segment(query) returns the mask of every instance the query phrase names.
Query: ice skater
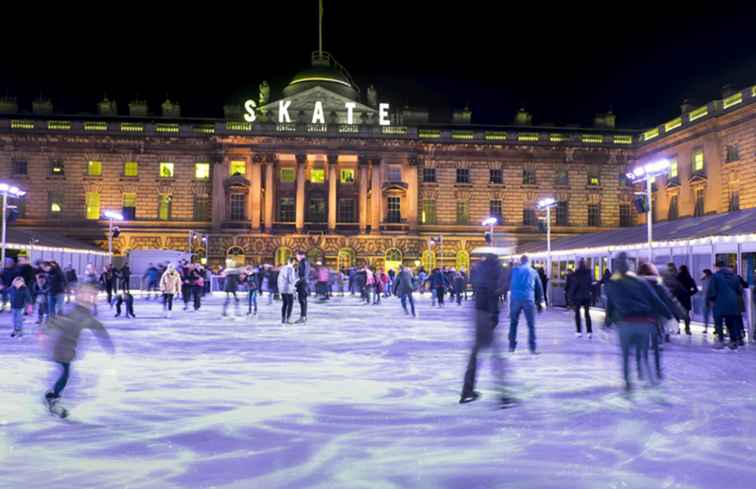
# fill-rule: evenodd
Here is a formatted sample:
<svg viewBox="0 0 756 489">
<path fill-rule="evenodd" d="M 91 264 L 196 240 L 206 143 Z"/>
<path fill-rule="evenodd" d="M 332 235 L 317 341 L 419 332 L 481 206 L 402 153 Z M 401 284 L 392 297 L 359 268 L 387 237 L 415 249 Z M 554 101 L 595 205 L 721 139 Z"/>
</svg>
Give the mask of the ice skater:
<svg viewBox="0 0 756 489">
<path fill-rule="evenodd" d="M 19 337 L 23 336 L 24 312 L 27 306 L 32 304 L 32 299 L 31 294 L 25 283 L 23 277 L 18 276 L 13 279 L 10 289 L 8 291 L 13 321 L 13 331 L 10 336 L 13 337 Z"/>
<path fill-rule="evenodd" d="M 130 317 L 135 319 L 134 308 L 134 300 L 133 295 L 126 291 L 123 291 L 117 295 L 116 302 L 116 311 L 115 318 L 120 317 L 122 310 L 122 306 L 126 305 L 125 306 L 125 318 L 127 319 Z"/>
<path fill-rule="evenodd" d="M 60 374 L 52 389 L 45 393 L 44 398 L 50 412 L 61 417 L 66 417 L 69 413 L 60 403 L 62 393 L 68 381 L 72 362 L 76 356 L 76 350 L 82 330 L 87 329 L 92 331 L 104 349 L 110 353 L 114 354 L 114 347 L 111 339 L 107 331 L 101 323 L 95 319 L 91 312 L 92 306 L 96 300 L 97 292 L 93 287 L 84 285 L 77 290 L 76 302 L 72 309 L 66 313 L 51 318 L 44 331 L 43 344 L 47 347 L 51 360 L 60 365 Z"/>
<path fill-rule="evenodd" d="M 174 264 L 169 264 L 160 281 L 160 290 L 163 296 L 163 304 L 164 318 L 170 318 L 172 314 L 173 301 L 174 297 L 180 293 L 182 286 L 182 277 L 176 270 Z"/>
<path fill-rule="evenodd" d="M 290 257 L 287 264 L 279 271 L 277 278 L 277 289 L 281 295 L 282 301 L 282 324 L 291 324 L 290 320 L 293 308 L 294 296 L 297 280 L 294 268 L 295 259 Z"/>
<path fill-rule="evenodd" d="M 537 354 L 535 326 L 535 314 L 542 311 L 542 302 L 544 295 L 540 278 L 536 270 L 531 267 L 527 256 L 523 255 L 520 260 L 520 265 L 512 270 L 510 278 L 510 318 L 509 341 L 509 352 L 515 352 L 517 344 L 517 332 L 520 313 L 524 313 L 528 329 L 528 339 L 529 349 L 532 354 Z"/>
</svg>

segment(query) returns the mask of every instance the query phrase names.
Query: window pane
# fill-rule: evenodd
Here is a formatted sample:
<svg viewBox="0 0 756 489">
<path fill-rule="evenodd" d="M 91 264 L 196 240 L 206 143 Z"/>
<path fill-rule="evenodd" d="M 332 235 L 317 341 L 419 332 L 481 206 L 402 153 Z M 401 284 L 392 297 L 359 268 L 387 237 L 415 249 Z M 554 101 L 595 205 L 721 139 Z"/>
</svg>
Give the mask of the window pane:
<svg viewBox="0 0 756 489">
<path fill-rule="evenodd" d="M 678 176 L 678 164 L 676 159 L 671 159 L 670 162 L 670 169 L 669 174 L 671 178 L 679 177 Z"/>
<path fill-rule="evenodd" d="M 134 177 L 138 176 L 138 162 L 134 161 L 128 161 L 124 163 L 124 176 L 129 177 Z"/>
<path fill-rule="evenodd" d="M 159 213 L 158 218 L 161 220 L 169 220 L 171 217 L 171 207 L 172 199 L 171 195 L 167 194 L 161 194 L 159 198 Z"/>
<path fill-rule="evenodd" d="M 389 165 L 387 168 L 386 180 L 393 182 L 401 182 L 402 180 L 401 166 L 397 165 Z"/>
<path fill-rule="evenodd" d="M 295 168 L 280 168 L 280 181 L 283 183 L 291 183 L 295 182 L 296 177 Z"/>
<path fill-rule="evenodd" d="M 194 196 L 193 211 L 193 216 L 194 220 L 203 221 L 209 219 L 210 215 L 209 208 L 210 210 L 209 197 L 207 196 Z"/>
<path fill-rule="evenodd" d="M 310 182 L 313 183 L 324 183 L 325 179 L 325 170 L 321 168 L 322 169 L 313 168 L 312 170 L 311 168 L 310 178 Z"/>
<path fill-rule="evenodd" d="M 401 223 L 401 201 L 399 197 L 388 197 L 388 222 L 393 223 Z"/>
<path fill-rule="evenodd" d="M 355 203 L 354 199 L 339 199 L 338 217 L 338 221 L 345 223 L 351 223 L 355 221 Z"/>
<path fill-rule="evenodd" d="M 355 173 L 353 169 L 342 169 L 340 172 L 340 182 L 343 184 L 350 184 L 354 183 L 354 177 Z"/>
<path fill-rule="evenodd" d="M 201 180 L 205 180 L 209 179 L 210 175 L 210 163 L 199 162 L 195 164 L 195 179 Z"/>
<path fill-rule="evenodd" d="M 699 172 L 704 170 L 704 155 L 703 150 L 699 149 L 694 151 L 693 156 L 693 172 Z"/>
<path fill-rule="evenodd" d="M 243 220 L 245 217 L 245 210 L 246 194 L 232 194 L 230 197 L 230 216 L 231 220 Z"/>
<path fill-rule="evenodd" d="M 27 165 L 27 161 L 23 160 L 14 160 L 13 163 L 13 174 L 16 175 L 27 175 L 28 169 Z"/>
<path fill-rule="evenodd" d="M 62 161 L 56 161 L 50 163 L 50 174 L 53 176 L 60 176 L 64 175 L 64 166 Z"/>
<path fill-rule="evenodd" d="M 169 162 L 160 162 L 160 177 L 165 178 L 170 178 L 174 177 L 174 164 Z"/>
<path fill-rule="evenodd" d="M 242 176 L 246 174 L 246 161 L 242 160 L 236 160 L 230 162 L 230 166 L 229 175 L 233 176 L 238 175 Z"/>
<path fill-rule="evenodd" d="M 123 196 L 123 207 L 136 207 L 136 202 L 137 194 L 135 193 L 124 193 Z"/>
<path fill-rule="evenodd" d="M 324 198 L 320 197 L 312 197 L 309 202 L 308 211 L 308 219 L 310 222 L 314 222 L 318 223 L 326 221 L 325 202 Z"/>
<path fill-rule="evenodd" d="M 290 197 L 282 197 L 279 201 L 279 221 L 284 222 L 291 222 L 295 221 L 295 202 L 294 198 Z"/>
<path fill-rule="evenodd" d="M 423 171 L 423 182 L 426 183 L 435 183 L 436 181 L 436 169 L 434 168 L 424 168 Z"/>
<path fill-rule="evenodd" d="M 501 224 L 503 223 L 502 214 L 502 202 L 499 200 L 492 200 L 489 204 L 489 211 L 490 217 L 493 217 L 497 218 L 498 223 Z"/>
<path fill-rule="evenodd" d="M 88 163 L 87 172 L 88 176 L 101 176 L 102 174 L 102 163 L 99 161 L 88 161 Z"/>
<path fill-rule="evenodd" d="M 458 183 L 470 183 L 470 178 L 469 169 L 463 168 L 458 168 L 456 171 L 457 176 L 456 181 Z"/>
<path fill-rule="evenodd" d="M 457 224 L 469 224 L 469 209 L 468 202 L 464 201 L 457 201 Z"/>
<path fill-rule="evenodd" d="M 87 192 L 85 197 L 86 201 L 86 207 L 87 219 L 96 220 L 100 218 L 100 194 L 96 192 Z"/>
<path fill-rule="evenodd" d="M 489 182 L 492 184 L 502 184 L 503 182 L 502 170 L 498 169 L 491 169 L 490 172 L 490 177 Z"/>
<path fill-rule="evenodd" d="M 49 195 L 49 201 L 50 205 L 49 208 L 51 214 L 60 214 L 63 210 L 63 194 L 56 192 L 51 192 Z"/>
<path fill-rule="evenodd" d="M 421 222 L 424 224 L 436 224 L 436 202 L 433 200 L 423 200 L 423 207 L 421 217 Z"/>
<path fill-rule="evenodd" d="M 567 202 L 562 201 L 557 204 L 556 211 L 556 224 L 560 226 L 569 226 L 569 208 Z"/>
</svg>

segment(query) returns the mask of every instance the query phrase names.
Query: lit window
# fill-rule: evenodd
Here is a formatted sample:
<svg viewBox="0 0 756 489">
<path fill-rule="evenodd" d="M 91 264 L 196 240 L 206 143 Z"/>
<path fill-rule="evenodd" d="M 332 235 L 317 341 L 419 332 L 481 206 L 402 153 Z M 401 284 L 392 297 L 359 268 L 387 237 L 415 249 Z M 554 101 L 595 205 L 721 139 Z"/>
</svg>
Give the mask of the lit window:
<svg viewBox="0 0 756 489">
<path fill-rule="evenodd" d="M 467 201 L 458 201 L 456 211 L 456 220 L 457 224 L 461 225 L 465 225 L 469 223 L 469 205 Z"/>
<path fill-rule="evenodd" d="M 87 219 L 96 220 L 100 218 L 100 194 L 96 192 L 86 192 L 85 199 L 86 197 L 86 207 Z"/>
<path fill-rule="evenodd" d="M 166 162 L 160 162 L 160 178 L 174 178 L 174 163 Z"/>
<path fill-rule="evenodd" d="M 159 194 L 159 205 L 158 216 L 159 220 L 170 220 L 171 216 L 172 200 L 172 196 L 169 194 Z"/>
<path fill-rule="evenodd" d="M 278 218 L 280 222 L 294 222 L 296 209 L 295 208 L 295 201 L 293 197 L 281 197 L 279 201 L 278 214 Z"/>
<path fill-rule="evenodd" d="M 102 162 L 98 161 L 88 161 L 87 170 L 87 176 L 102 176 Z"/>
<path fill-rule="evenodd" d="M 242 175 L 242 176 L 246 174 L 246 161 L 242 160 L 235 161 L 230 161 L 230 169 L 229 174 L 232 176 L 238 175 Z"/>
<path fill-rule="evenodd" d="M 124 193 L 123 196 L 122 215 L 123 213 L 124 220 L 136 220 L 136 205 L 137 193 Z"/>
<path fill-rule="evenodd" d="M 49 195 L 49 204 L 50 214 L 57 215 L 63 212 L 63 193 L 57 192 L 51 192 Z"/>
<path fill-rule="evenodd" d="M 134 161 L 128 161 L 124 163 L 123 172 L 124 176 L 129 177 L 134 177 L 138 176 L 138 162 Z"/>
<path fill-rule="evenodd" d="M 205 180 L 209 179 L 210 175 L 210 163 L 195 163 L 195 179 L 200 180 Z"/>
<path fill-rule="evenodd" d="M 600 185 L 600 181 L 599 177 L 595 176 L 590 176 L 589 179 L 589 185 L 594 186 L 598 186 Z"/>
<path fill-rule="evenodd" d="M 296 177 L 295 168 L 280 168 L 280 181 L 283 183 L 291 183 L 295 182 Z"/>
<path fill-rule="evenodd" d="M 670 170 L 669 172 L 670 178 L 677 178 L 678 176 L 678 164 L 676 159 L 671 159 L 670 162 Z"/>
<path fill-rule="evenodd" d="M 698 149 L 693 152 L 692 162 L 693 164 L 693 171 L 694 173 L 698 172 L 702 172 L 704 169 L 704 153 L 702 149 Z"/>
<path fill-rule="evenodd" d="M 62 161 L 54 161 L 50 163 L 50 175 L 53 176 L 63 176 L 64 174 L 64 165 Z"/>
<path fill-rule="evenodd" d="M 325 170 L 321 168 L 315 169 L 317 168 L 313 168 L 310 172 L 310 182 L 313 183 L 324 183 L 325 179 Z"/>
<path fill-rule="evenodd" d="M 342 169 L 340 172 L 340 182 L 343 184 L 350 184 L 354 183 L 355 177 L 355 171 L 352 169 Z"/>
<path fill-rule="evenodd" d="M 423 201 L 421 220 L 422 224 L 436 224 L 437 220 L 436 211 L 436 201 L 428 199 Z"/>
</svg>

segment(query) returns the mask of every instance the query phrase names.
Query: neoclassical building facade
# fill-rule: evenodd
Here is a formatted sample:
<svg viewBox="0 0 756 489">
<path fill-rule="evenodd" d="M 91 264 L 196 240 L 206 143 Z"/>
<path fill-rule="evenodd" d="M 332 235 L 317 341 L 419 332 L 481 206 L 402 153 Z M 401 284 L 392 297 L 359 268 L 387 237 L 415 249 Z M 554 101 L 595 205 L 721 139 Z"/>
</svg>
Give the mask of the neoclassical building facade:
<svg viewBox="0 0 756 489">
<path fill-rule="evenodd" d="M 55 231 L 108 247 L 105 210 L 117 210 L 125 216 L 113 249 L 119 255 L 135 249 L 169 248 L 189 251 L 212 264 L 279 263 L 298 248 L 331 266 L 415 264 L 469 266 L 470 250 L 483 244 L 482 220 L 492 215 L 498 219 L 497 233 L 507 233 L 518 241 L 543 239 L 536 202 L 546 196 L 559 200 L 550 222 L 554 236 L 591 232 L 640 222 L 632 205 L 633 187 L 624 177 L 631 166 L 662 155 L 684 161 L 703 151 L 703 175 L 698 165 L 690 175 L 680 166 L 677 188 L 671 179 L 657 190 L 658 210 L 667 217 L 673 196 L 678 194 L 677 215 L 692 214 L 702 185 L 706 196 L 703 212 L 723 212 L 731 206 L 720 190 L 737 182 L 740 206 L 756 206 L 754 150 L 755 87 L 739 92 L 740 102 L 715 101 L 702 108 L 684 108 L 680 119 L 645 132 L 615 129 L 613 114 L 597 115 L 595 128 L 534 126 L 525 110 L 518 113 L 512 125 L 474 126 L 469 110 L 455 111 L 447 124 L 431 123 L 425 111 L 383 105 L 372 86 L 363 98 L 355 82 L 326 54 L 316 53 L 311 66 L 300 73 L 271 101 L 268 84 L 261 85 L 259 99 L 226 106 L 224 119 L 183 118 L 177 105 L 166 100 L 159 116 L 150 115 L 144 102 L 129 103 L 129 115 L 120 115 L 113 101 L 102 100 L 95 116 L 67 116 L 53 112 L 50 101 L 36 100 L 30 113 L 20 112 L 14 99 L 0 100 L 0 178 L 27 191 L 25 201 L 17 202 L 18 220 L 12 225 Z M 719 164 L 732 155 L 729 140 L 737 140 L 739 160 Z"/>
</svg>

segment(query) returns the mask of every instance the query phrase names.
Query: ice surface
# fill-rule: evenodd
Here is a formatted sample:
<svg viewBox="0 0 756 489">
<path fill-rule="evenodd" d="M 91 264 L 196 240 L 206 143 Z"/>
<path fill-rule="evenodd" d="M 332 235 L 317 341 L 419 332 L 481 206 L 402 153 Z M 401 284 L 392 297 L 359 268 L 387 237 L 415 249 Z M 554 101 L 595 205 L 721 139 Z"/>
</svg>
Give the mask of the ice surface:
<svg viewBox="0 0 756 489">
<path fill-rule="evenodd" d="M 756 435 L 755 348 L 735 353 L 713 351 L 698 333 L 693 338 L 675 337 L 663 356 L 667 378 L 660 388 L 639 388 L 630 399 L 622 394 L 616 338 L 599 333 L 591 340 L 576 340 L 569 312 L 547 312 L 538 317 L 539 357 L 520 351 L 507 357 L 510 386 L 522 403 L 509 410 L 498 410 L 485 354 L 478 384 L 484 398 L 467 406 L 457 404 L 470 340 L 471 303 L 432 310 L 427 295 L 418 301 L 420 320 L 406 319 L 396 298 L 377 306 L 362 306 L 351 296 L 324 304 L 312 303 L 308 324 L 280 326 L 278 304 L 261 306 L 260 318 L 220 319 L 221 297 L 210 299 L 199 313 L 175 311 L 173 320 L 162 319 L 158 304 L 136 301 L 137 321 L 112 318 L 109 310 L 103 313 L 118 350 L 113 358 L 103 353 L 91 336 L 84 337 L 83 356 L 75 365 L 63 402 L 71 411 L 70 421 L 49 416 L 40 400 L 57 373 L 57 367 L 42 359 L 31 323 L 22 339 L 10 339 L 10 314 L 0 315 L 8 330 L 0 340 L 3 375 L 0 409 L 0 488 L 160 488 L 466 488 L 756 488 Z M 526 327 L 520 326 L 520 346 L 526 346 Z"/>
</svg>

